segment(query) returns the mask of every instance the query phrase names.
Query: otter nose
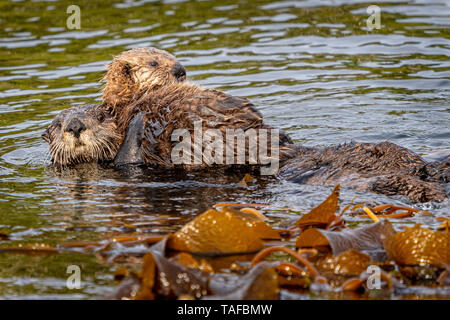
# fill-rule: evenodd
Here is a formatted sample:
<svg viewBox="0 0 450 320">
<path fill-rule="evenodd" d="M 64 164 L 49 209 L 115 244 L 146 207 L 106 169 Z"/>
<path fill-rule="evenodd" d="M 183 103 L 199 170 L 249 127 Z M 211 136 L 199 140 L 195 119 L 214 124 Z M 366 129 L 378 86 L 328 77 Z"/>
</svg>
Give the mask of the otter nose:
<svg viewBox="0 0 450 320">
<path fill-rule="evenodd" d="M 75 118 L 70 121 L 65 130 L 67 132 L 72 132 L 73 135 L 77 138 L 79 138 L 82 131 L 86 130 L 86 128 L 85 126 L 79 119 Z"/>
<path fill-rule="evenodd" d="M 179 63 L 176 63 L 172 68 L 172 74 L 176 77 L 178 81 L 184 81 L 186 77 L 186 71 L 184 67 L 184 66 Z"/>
</svg>

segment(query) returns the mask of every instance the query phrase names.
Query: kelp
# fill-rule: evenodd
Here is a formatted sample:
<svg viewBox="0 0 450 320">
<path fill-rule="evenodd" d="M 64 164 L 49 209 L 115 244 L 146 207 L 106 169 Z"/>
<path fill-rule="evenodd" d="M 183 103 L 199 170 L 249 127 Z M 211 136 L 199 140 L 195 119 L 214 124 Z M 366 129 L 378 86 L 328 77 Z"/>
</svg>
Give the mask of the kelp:
<svg viewBox="0 0 450 320">
<path fill-rule="evenodd" d="M 277 230 L 271 227 L 267 218 L 255 208 L 271 208 L 266 204 L 240 204 L 222 203 L 200 215 L 160 242 L 153 244 L 161 236 L 118 236 L 108 239 L 108 245 L 119 243 L 125 246 L 139 244 L 150 246 L 149 252 L 144 256 L 141 273 L 121 272 L 122 282 L 114 298 L 148 299 L 274 299 L 278 297 L 279 287 L 322 292 L 369 292 L 368 282 L 371 276 L 367 268 L 372 265 L 378 266 L 383 289 L 388 292 L 404 287 L 405 265 L 436 265 L 440 273 L 435 283 L 445 287 L 448 276 L 448 228 L 446 219 L 443 231 L 434 231 L 416 226 L 397 233 L 388 218 L 407 218 L 412 215 L 427 213 L 412 208 L 389 205 L 374 206 L 356 205 L 351 210 L 360 209 L 377 222 L 351 228 L 345 228 L 344 214 L 353 206 L 353 199 L 339 214 L 339 185 L 331 193 L 323 202 L 296 221 L 294 226 L 285 230 Z M 301 231 L 295 241 L 296 252 L 287 246 L 293 245 L 288 239 L 297 231 Z M 396 270 L 397 265 L 402 273 L 392 273 L 385 270 Z M 286 236 L 283 242 L 279 240 L 284 232 Z M 243 263 L 251 257 L 250 265 Z M 216 262 L 225 258 L 227 263 Z M 275 252 L 282 252 L 276 256 L 271 254 Z M 395 262 L 390 262 L 387 257 Z"/>
<path fill-rule="evenodd" d="M 328 256 L 317 261 L 316 264 L 317 268 L 322 272 L 330 272 L 337 275 L 344 275 L 348 276 L 355 275 L 359 275 L 365 271 L 366 271 L 368 267 L 371 262 L 371 258 L 366 254 L 365 254 L 353 249 L 344 252 L 337 255 Z"/>
<path fill-rule="evenodd" d="M 173 235 L 169 235 L 167 247 L 172 250 L 189 252 L 199 254 L 218 255 L 255 252 L 260 250 L 264 247 L 264 243 L 263 239 L 280 239 L 280 234 L 267 224 L 258 216 L 251 213 L 233 210 L 225 207 L 222 212 L 212 209 L 207 211 L 188 223 Z"/>
<path fill-rule="evenodd" d="M 395 231 L 391 223 L 387 219 L 380 222 L 367 225 L 359 228 L 351 229 L 346 229 L 339 231 L 331 231 L 316 229 L 309 229 L 301 233 L 296 240 L 296 248 L 329 246 L 334 255 L 351 249 L 355 249 L 360 251 L 367 250 L 374 250 L 383 249 L 383 238 L 395 233 Z"/>
<path fill-rule="evenodd" d="M 30 243 L 28 244 L 21 244 L 13 246 L 10 246 L 0 247 L 0 253 L 4 252 L 11 253 L 31 255 L 37 256 L 44 255 L 49 255 L 58 253 L 58 249 L 55 247 L 48 244 L 42 243 Z"/>
<path fill-rule="evenodd" d="M 165 255 L 167 240 L 163 240 L 152 248 L 150 252 L 145 255 L 140 275 L 133 274 L 119 287 L 116 293 L 108 298 L 121 299 L 153 299 L 157 298 L 186 299 L 193 298 L 198 299 L 202 298 L 215 299 L 231 299 L 246 300 L 277 299 L 279 291 L 277 276 L 271 265 L 267 263 L 260 264 L 249 270 L 246 275 L 241 277 L 223 274 L 216 274 L 202 271 L 186 256 L 182 260 L 187 258 L 191 261 L 189 266 L 180 264 L 178 259 L 168 259 Z"/>
<path fill-rule="evenodd" d="M 340 185 L 337 185 L 333 190 L 330 196 L 318 206 L 313 209 L 308 213 L 301 217 L 296 223 L 297 227 L 304 229 L 308 227 L 325 228 L 329 227 L 333 223 L 339 220 L 340 216 L 336 215 L 336 213 L 339 209 L 339 197 Z"/>
<path fill-rule="evenodd" d="M 166 235 L 148 234 L 141 228 L 149 222 L 124 223 L 120 220 L 118 231 L 106 234 L 103 241 L 80 241 L 63 243 L 53 246 L 42 244 L 30 244 L 0 247 L 0 253 L 52 254 L 67 250 L 84 253 L 94 251 L 102 263 L 126 263 L 134 268 L 130 271 L 124 268 L 117 269 L 113 277 L 121 283 L 110 299 L 277 299 L 281 288 L 312 292 L 318 294 L 325 292 L 334 294 L 348 292 L 359 294 L 369 291 L 368 282 L 371 276 L 367 268 L 372 265 L 379 267 L 379 274 L 384 292 L 407 292 L 411 281 L 419 276 L 430 280 L 434 287 L 427 290 L 439 294 L 448 291 L 449 282 L 449 231 L 448 218 L 440 217 L 441 224 L 436 231 L 416 225 L 397 232 L 388 218 L 407 218 L 412 215 L 428 214 L 424 211 L 389 204 L 372 207 L 361 204 L 353 206 L 353 200 L 339 213 L 339 186 L 336 186 L 325 200 L 306 214 L 280 229 L 270 226 L 271 221 L 259 210 L 267 209 L 284 210 L 289 209 L 265 204 L 244 204 L 222 203 L 216 205 L 186 224 L 174 233 Z M 357 227 L 346 228 L 344 216 L 349 209 L 360 209 L 377 223 L 365 218 Z M 354 216 L 360 212 L 348 213 Z"/>
<path fill-rule="evenodd" d="M 384 246 L 390 258 L 400 265 L 424 265 L 441 266 L 450 265 L 450 237 L 448 229 L 441 231 L 434 231 L 426 228 L 422 228 L 421 224 L 417 224 L 412 227 L 407 227 L 405 231 L 397 233 L 387 237 L 384 241 Z"/>
<path fill-rule="evenodd" d="M 201 270 L 205 272 L 211 273 L 215 273 L 213 268 L 209 262 L 202 258 L 199 263 L 196 259 L 190 254 L 183 252 L 181 252 L 172 257 L 173 258 L 169 259 L 175 263 L 182 265 L 188 268 L 189 269 L 196 269 Z"/>
</svg>

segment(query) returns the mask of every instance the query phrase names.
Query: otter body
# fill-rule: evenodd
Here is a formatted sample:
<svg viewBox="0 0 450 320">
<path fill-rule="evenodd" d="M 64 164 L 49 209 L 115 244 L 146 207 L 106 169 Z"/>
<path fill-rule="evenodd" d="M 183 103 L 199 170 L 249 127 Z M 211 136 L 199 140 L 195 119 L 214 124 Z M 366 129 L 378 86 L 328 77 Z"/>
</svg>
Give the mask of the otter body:
<svg viewBox="0 0 450 320">
<path fill-rule="evenodd" d="M 405 195 L 415 202 L 444 201 L 447 197 L 444 185 L 449 182 L 450 155 L 440 162 L 428 163 L 412 151 L 389 142 L 373 143 L 354 142 L 337 146 L 319 148 L 290 144 L 289 138 L 281 136 L 280 145 L 280 169 L 277 175 L 292 182 L 314 185 L 334 185 L 339 184 L 363 191 L 368 191 L 388 195 Z M 137 104 L 134 111 L 127 115 L 127 123 L 126 132 L 120 131 L 120 126 L 110 125 L 111 118 L 106 115 L 101 123 L 97 117 L 100 112 L 105 112 L 105 107 L 101 105 L 92 105 L 72 108 L 64 111 L 57 117 L 49 128 L 56 128 L 54 132 L 48 128 L 45 135 L 51 134 L 50 151 L 56 150 L 55 141 L 64 144 L 59 136 L 72 135 L 71 139 L 79 139 L 71 126 L 79 120 L 82 124 L 75 127 L 87 128 L 79 132 L 79 137 L 87 130 L 85 141 L 89 141 L 97 145 L 98 132 L 107 131 L 117 144 L 114 148 L 108 145 L 110 151 L 97 153 L 98 157 L 81 157 L 79 153 L 98 149 L 85 147 L 74 153 L 75 157 L 71 163 L 91 161 L 110 161 L 119 166 L 130 164 L 141 164 L 154 167 L 173 168 L 182 168 L 188 170 L 216 170 L 227 165 L 210 164 L 203 162 L 197 166 L 177 165 L 171 161 L 171 153 L 175 145 L 170 136 L 178 128 L 189 128 L 193 137 L 193 125 L 208 104 L 206 96 L 202 96 L 205 104 L 199 104 L 196 97 L 189 103 L 189 99 L 184 100 L 186 109 L 170 108 L 173 102 L 169 96 L 158 101 L 167 103 L 154 104 L 152 108 L 146 108 L 144 113 Z M 222 105 L 220 116 L 205 112 L 213 118 L 204 117 L 202 130 L 209 128 L 220 128 L 222 132 L 228 128 L 270 128 L 262 122 L 260 114 L 248 103 L 246 99 L 232 98 L 227 95 L 220 95 L 221 103 L 217 103 L 216 92 L 210 92 L 214 96 L 215 106 Z M 52 154 L 55 160 L 61 158 L 60 154 L 72 154 L 66 151 Z M 240 99 L 227 106 L 228 99 Z M 244 165 L 250 170 L 256 166 L 248 163 Z M 227 112 L 235 116 L 227 117 Z M 110 153 L 116 149 L 114 156 Z M 245 143 L 246 151 L 249 143 Z M 99 126 L 95 131 L 92 127 Z M 74 142 L 69 147 L 78 143 Z M 151 102 L 146 100 L 144 104 Z"/>
<path fill-rule="evenodd" d="M 294 182 L 315 185 L 328 185 L 333 186 L 339 184 L 363 191 L 370 191 L 387 195 L 402 195 L 407 196 L 415 202 L 444 201 L 447 197 L 444 184 L 449 182 L 450 155 L 442 162 L 427 163 L 419 156 L 413 152 L 390 142 L 386 141 L 379 143 L 368 143 L 354 142 L 333 147 L 315 148 L 308 148 L 297 146 L 293 157 L 284 163 L 279 173 L 283 177 Z"/>
<path fill-rule="evenodd" d="M 237 136 L 227 140 L 232 133 L 241 132 L 246 135 L 246 146 L 251 139 L 247 133 L 255 133 L 254 141 L 258 148 L 264 144 L 267 149 L 271 150 L 270 140 L 272 134 L 278 134 L 277 146 L 283 150 L 285 145 L 292 143 L 289 137 L 264 123 L 262 116 L 256 108 L 246 99 L 231 96 L 225 93 L 214 90 L 204 89 L 195 85 L 183 83 L 166 86 L 142 97 L 118 119 L 118 125 L 123 131 L 128 130 L 126 142 L 122 147 L 116 163 L 131 162 L 139 161 L 148 165 L 166 168 L 180 167 L 191 170 L 203 169 L 207 166 L 224 165 L 251 164 L 250 153 L 247 147 L 244 152 L 245 158 L 242 164 L 236 159 L 239 155 Z M 173 161 L 173 150 L 181 141 L 186 143 L 187 138 L 191 145 L 198 142 L 210 144 L 218 141 L 221 154 L 212 152 L 208 159 L 203 149 L 200 161 L 195 161 L 195 155 L 193 149 L 187 160 L 189 164 L 183 163 L 178 164 Z M 177 136 L 177 131 L 186 133 L 179 135 L 180 139 L 174 139 L 173 135 Z M 266 142 L 262 143 L 260 133 L 265 134 Z M 255 162 L 262 164 L 257 154 Z M 127 162 L 127 156 L 133 158 Z M 138 149 L 141 155 L 135 154 Z M 233 154 L 226 153 L 231 149 Z"/>
<path fill-rule="evenodd" d="M 173 168 L 180 167 L 187 170 L 215 170 L 227 166 L 231 168 L 245 167 L 250 169 L 263 164 L 260 153 L 256 163 L 250 149 L 267 149 L 267 158 L 275 158 L 280 161 L 279 175 L 291 181 L 316 185 L 334 185 L 338 183 L 361 190 L 366 190 L 389 195 L 405 195 L 414 201 L 442 201 L 447 198 L 443 184 L 448 182 L 450 157 L 443 162 L 427 163 L 413 152 L 388 142 L 376 144 L 364 143 L 354 143 L 324 148 L 310 148 L 294 145 L 287 135 L 278 132 L 264 123 L 261 115 L 247 99 L 234 97 L 222 92 L 184 83 L 186 76 L 185 68 L 170 53 L 154 48 L 140 48 L 127 51 L 115 57 L 107 70 L 102 104 L 76 107 L 64 111 L 56 117 L 43 136 L 50 145 L 50 152 L 55 163 L 65 165 L 87 162 L 113 161 L 117 165 L 135 163 L 154 167 Z M 209 149 L 209 157 L 196 158 L 195 152 L 188 155 L 189 164 L 173 161 L 174 153 L 181 140 L 173 140 L 174 132 L 183 131 L 182 140 L 198 142 L 196 128 L 200 128 L 201 143 L 206 135 L 209 142 L 220 142 L 216 149 Z M 220 140 L 230 129 L 253 134 L 244 137 L 245 156 L 238 162 L 237 141 Z M 231 149 L 231 165 L 219 151 Z M 272 137 L 276 137 L 276 144 L 268 144 Z M 253 146 L 250 137 L 257 138 Z M 200 152 L 204 156 L 205 147 Z"/>
</svg>

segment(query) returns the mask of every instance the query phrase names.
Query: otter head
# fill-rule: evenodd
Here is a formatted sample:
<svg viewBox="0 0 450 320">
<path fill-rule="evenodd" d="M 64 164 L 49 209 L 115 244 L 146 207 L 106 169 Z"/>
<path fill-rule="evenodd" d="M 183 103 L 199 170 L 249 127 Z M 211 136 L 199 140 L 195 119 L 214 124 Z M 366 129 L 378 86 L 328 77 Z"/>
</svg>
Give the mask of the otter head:
<svg viewBox="0 0 450 320">
<path fill-rule="evenodd" d="M 102 105 L 87 105 L 85 106 L 78 106 L 67 109 L 58 114 L 48 127 L 42 136 L 44 140 L 48 142 L 50 146 L 50 152 L 53 162 L 60 165 L 70 165 L 85 162 L 100 162 L 113 160 L 121 143 L 121 136 L 117 131 L 116 125 L 109 110 L 105 109 Z"/>
<path fill-rule="evenodd" d="M 103 99 L 106 104 L 113 107 L 116 112 L 129 103 L 134 98 L 138 97 L 143 93 L 158 89 L 159 87 L 168 85 L 179 82 L 183 82 L 186 78 L 186 73 L 185 69 L 177 60 L 174 56 L 165 51 L 150 47 L 148 48 L 137 48 L 126 51 L 117 56 L 113 59 L 112 63 L 107 66 L 107 72 L 103 79 L 106 83 L 103 92 Z"/>
</svg>

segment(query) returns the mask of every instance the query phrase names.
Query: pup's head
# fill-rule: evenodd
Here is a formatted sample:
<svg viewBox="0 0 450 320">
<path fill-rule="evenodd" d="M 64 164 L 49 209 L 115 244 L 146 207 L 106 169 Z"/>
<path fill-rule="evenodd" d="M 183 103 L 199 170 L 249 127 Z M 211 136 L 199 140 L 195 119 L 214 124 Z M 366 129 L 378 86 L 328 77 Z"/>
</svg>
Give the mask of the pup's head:
<svg viewBox="0 0 450 320">
<path fill-rule="evenodd" d="M 117 127 L 109 111 L 101 105 L 87 105 L 83 106 L 78 106 L 67 109 L 58 114 L 42 135 L 43 139 L 49 143 L 51 156 L 54 163 L 61 165 L 70 165 L 85 162 L 100 162 L 113 160 L 121 143 L 122 137 L 117 131 Z"/>
<path fill-rule="evenodd" d="M 132 99 L 137 97 L 144 92 L 155 90 L 162 86 L 168 85 L 179 82 L 183 82 L 186 78 L 186 73 L 185 69 L 177 60 L 174 56 L 167 52 L 159 49 L 148 47 L 150 48 L 137 48 L 126 51 L 113 58 L 112 63 L 108 65 L 106 74 L 103 79 L 106 83 L 103 92 L 103 99 L 106 104 L 114 107 L 116 112 L 121 110 L 121 106 L 127 105 Z"/>
</svg>

